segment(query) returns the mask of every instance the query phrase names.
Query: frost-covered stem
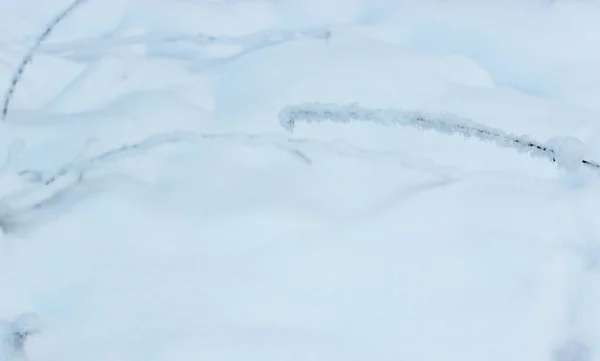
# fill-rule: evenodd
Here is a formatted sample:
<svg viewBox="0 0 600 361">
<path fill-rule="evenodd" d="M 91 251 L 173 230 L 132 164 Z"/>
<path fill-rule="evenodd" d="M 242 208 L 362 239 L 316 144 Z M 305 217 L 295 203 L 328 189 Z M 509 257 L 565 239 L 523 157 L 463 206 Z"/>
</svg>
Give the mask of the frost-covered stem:
<svg viewBox="0 0 600 361">
<path fill-rule="evenodd" d="M 88 0 L 76 0 L 61 12 L 51 21 L 47 24 L 43 32 L 39 35 L 34 44 L 28 51 L 22 59 L 12 77 L 11 82 L 5 94 L 2 113 L 2 120 L 5 120 L 8 112 L 10 102 L 22 75 L 27 65 L 32 61 L 33 57 L 43 42 L 49 35 L 56 26 L 59 23 L 67 16 L 78 6 Z"/>
<path fill-rule="evenodd" d="M 552 162 L 556 161 L 557 151 L 546 145 L 524 136 L 519 136 L 505 132 L 499 129 L 486 126 L 449 114 L 436 115 L 412 111 L 393 109 L 373 109 L 362 107 L 357 103 L 344 105 L 321 103 L 306 103 L 300 105 L 288 106 L 282 109 L 279 114 L 279 120 L 284 128 L 292 132 L 299 121 L 308 123 L 329 121 L 337 123 L 348 123 L 353 121 L 374 123 L 387 126 L 409 126 L 425 130 L 431 130 L 452 135 L 460 135 L 466 138 L 475 138 L 485 141 L 489 141 L 501 147 L 513 148 L 522 153 L 527 153 L 531 156 L 549 158 Z M 600 169 L 600 164 L 584 159 L 580 163 L 593 168 Z"/>
</svg>

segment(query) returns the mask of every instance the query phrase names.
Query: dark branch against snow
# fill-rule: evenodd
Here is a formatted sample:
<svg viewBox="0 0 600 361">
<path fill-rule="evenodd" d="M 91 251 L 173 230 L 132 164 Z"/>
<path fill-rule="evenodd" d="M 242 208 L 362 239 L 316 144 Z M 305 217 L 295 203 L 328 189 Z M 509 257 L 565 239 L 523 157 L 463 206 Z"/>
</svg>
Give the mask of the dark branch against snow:
<svg viewBox="0 0 600 361">
<path fill-rule="evenodd" d="M 28 64 L 32 61 L 33 57 L 44 41 L 50 34 L 55 27 L 59 23 L 71 13 L 74 9 L 87 0 L 76 0 L 72 3 L 47 24 L 44 30 L 35 41 L 33 46 L 28 51 L 22 59 L 12 77 L 11 82 L 5 94 L 3 103 L 2 116 L 2 120 L 5 120 L 9 109 L 10 102 L 22 75 L 23 75 L 24 71 Z"/>
</svg>

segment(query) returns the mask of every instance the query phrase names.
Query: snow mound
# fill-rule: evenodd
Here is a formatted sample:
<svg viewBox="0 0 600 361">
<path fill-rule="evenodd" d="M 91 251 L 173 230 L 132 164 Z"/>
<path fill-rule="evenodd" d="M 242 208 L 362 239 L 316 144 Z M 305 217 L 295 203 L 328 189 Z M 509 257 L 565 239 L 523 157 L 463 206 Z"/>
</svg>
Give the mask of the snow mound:
<svg viewBox="0 0 600 361">
<path fill-rule="evenodd" d="M 459 87 L 472 87 L 489 88 L 494 86 L 489 76 L 473 62 L 461 56 L 419 53 L 412 52 L 389 43 L 374 41 L 335 41 L 335 31 L 330 40 L 300 41 L 258 51 L 238 59 L 222 68 L 215 80 L 215 92 L 217 115 L 223 122 L 245 127 L 249 126 L 270 129 L 274 124 L 265 125 L 264 111 L 270 111 L 274 116 L 285 104 L 313 101 L 344 103 L 358 101 L 368 106 L 382 107 L 386 106 L 420 108 L 426 107 Z"/>
<path fill-rule="evenodd" d="M 547 146 L 554 151 L 554 159 L 559 167 L 569 171 L 574 171 L 580 169 L 587 153 L 587 146 L 578 138 L 571 136 L 564 137 L 554 137 L 547 142 Z"/>
<path fill-rule="evenodd" d="M 14 223 L 28 232 L 7 232 L 0 239 L 0 314 L 0 361 L 22 361 L 15 335 L 42 330 L 38 319 L 13 317 L 33 309 L 44 321 L 43 332 L 26 343 L 28 361 L 177 361 L 442 360 L 593 361 L 600 351 L 600 224 L 597 220 L 600 191 L 597 182 L 566 191 L 558 183 L 553 163 L 450 134 L 519 145 L 574 169 L 586 151 L 578 138 L 593 146 L 593 141 L 572 129 L 586 122 L 590 136 L 598 129 L 598 114 L 563 107 L 566 96 L 543 101 L 514 89 L 497 89 L 474 49 L 427 49 L 389 43 L 397 34 L 376 29 L 373 7 L 400 3 L 405 16 L 393 20 L 417 33 L 423 30 L 401 20 L 418 15 L 431 26 L 438 42 L 458 34 L 437 33 L 432 13 L 453 6 L 469 10 L 476 1 L 419 1 L 433 9 L 413 8 L 414 0 L 349 0 L 345 5 L 336 0 L 105 0 L 76 13 L 41 56 L 38 70 L 42 82 L 63 79 L 47 96 L 20 104 L 36 111 L 16 111 L 0 128 L 0 153 L 18 153 L 0 181 L 1 212 L 19 211 Z M 459 11 L 446 16 L 460 28 L 482 31 L 480 41 L 499 52 L 521 48 L 500 46 L 552 28 L 510 30 L 510 17 L 494 19 L 489 10 L 466 17 Z M 27 0 L 0 4 L 0 19 L 11 20 L 11 5 L 35 22 L 69 0 Z M 365 107 L 324 105 L 284 110 L 284 126 L 309 114 L 307 121 L 328 121 L 287 134 L 277 122 L 278 111 L 286 105 L 313 103 L 361 104 Z M 15 37 L 3 36 L 6 59 L 13 61 L 14 47 L 26 47 L 31 28 L 13 29 Z M 320 32 L 276 29 L 282 22 L 324 24 Z M 519 58 L 535 69 L 535 51 L 556 45 L 524 41 L 533 51 Z M 555 133 L 564 135 L 538 147 L 512 132 L 546 139 Z M 509 74 L 515 63 L 508 61 L 517 53 L 499 57 L 497 64 Z M 568 57 L 549 61 L 573 66 L 570 47 L 556 47 Z M 578 83 L 568 71 L 535 85 L 540 88 L 564 76 Z M 504 41 L 486 37 L 490 23 Z M 395 131 L 377 124 L 412 125 Z M 360 18 L 371 25 L 338 24 Z M 584 46 L 597 49 L 591 31 Z M 586 86 L 564 90 L 576 97 Z M 24 147 L 9 144 L 13 138 L 23 139 Z M 24 78 L 22 96 L 31 89 Z"/>
<path fill-rule="evenodd" d="M 87 65 L 84 72 L 72 82 L 66 90 L 56 96 L 51 110 L 63 112 L 81 112 L 87 110 L 102 108 L 113 102 L 118 101 L 123 97 L 135 95 L 142 89 L 146 92 L 161 91 L 167 90 L 182 93 L 188 92 L 194 94 L 207 93 L 206 82 L 201 75 L 190 74 L 180 67 L 178 62 L 162 59 L 147 59 L 143 49 L 132 48 L 119 55 L 103 57 Z M 188 99 L 194 98 L 198 104 L 203 98 L 195 97 L 188 95 Z M 205 103 L 203 105 L 212 106 Z"/>
</svg>

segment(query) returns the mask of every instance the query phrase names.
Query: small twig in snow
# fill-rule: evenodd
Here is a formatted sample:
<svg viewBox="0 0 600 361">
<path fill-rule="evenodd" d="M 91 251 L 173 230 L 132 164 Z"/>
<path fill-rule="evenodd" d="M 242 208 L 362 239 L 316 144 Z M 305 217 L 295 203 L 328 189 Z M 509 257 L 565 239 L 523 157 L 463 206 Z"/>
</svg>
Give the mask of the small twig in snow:
<svg viewBox="0 0 600 361">
<path fill-rule="evenodd" d="M 5 120 L 8 113 L 9 105 L 20 79 L 27 65 L 32 61 L 33 57 L 43 42 L 50 34 L 55 27 L 78 6 L 88 0 L 76 0 L 56 16 L 52 21 L 48 23 L 45 29 L 35 41 L 34 45 L 30 48 L 21 61 L 12 77 L 11 82 L 5 94 L 2 113 L 2 120 Z"/>
</svg>

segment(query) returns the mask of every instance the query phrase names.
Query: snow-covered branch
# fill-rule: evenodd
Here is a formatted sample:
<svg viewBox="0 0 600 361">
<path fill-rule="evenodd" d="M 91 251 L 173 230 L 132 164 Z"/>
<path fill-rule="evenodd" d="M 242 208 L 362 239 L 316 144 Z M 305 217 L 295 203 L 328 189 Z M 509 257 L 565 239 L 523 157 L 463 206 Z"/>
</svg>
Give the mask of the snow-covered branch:
<svg viewBox="0 0 600 361">
<path fill-rule="evenodd" d="M 101 55 L 108 50 L 118 47 L 123 47 L 140 44 L 151 45 L 174 43 L 189 43 L 198 46 L 236 46 L 242 48 L 244 52 L 297 40 L 316 39 L 327 39 L 332 33 L 328 28 L 316 27 L 317 28 L 287 29 L 275 29 L 262 31 L 248 35 L 238 36 L 214 35 L 201 33 L 193 34 L 144 35 L 127 36 L 115 35 L 103 36 L 77 41 L 71 41 L 59 43 L 46 43 L 42 46 L 42 50 L 48 53 L 58 53 L 62 55 L 83 52 L 90 54 Z"/>
<path fill-rule="evenodd" d="M 326 28 L 318 28 L 294 29 L 273 29 L 242 36 L 231 36 L 204 34 L 190 34 L 146 35 L 132 36 L 112 35 L 72 42 L 56 43 L 46 43 L 41 50 L 46 53 L 69 57 L 73 59 L 92 59 L 115 53 L 124 48 L 134 45 L 144 45 L 149 53 L 154 53 L 169 57 L 173 54 L 171 49 L 178 49 L 183 44 L 197 50 L 197 54 L 191 59 L 193 64 L 191 65 L 194 70 L 204 70 L 223 65 L 262 49 L 300 40 L 328 40 L 332 32 Z M 217 49 L 222 47 L 236 50 L 231 52 L 211 51 L 211 47 Z"/>
<path fill-rule="evenodd" d="M 218 133 L 173 132 L 153 135 L 136 143 L 127 144 L 93 155 L 89 154 L 88 144 L 71 160 L 51 172 L 43 172 L 33 169 L 15 169 L 14 165 L 16 157 L 24 150 L 25 146 L 21 141 L 14 141 L 9 148 L 7 157 L 0 167 L 0 231 L 5 233 L 28 227 L 29 215 L 47 208 L 48 205 L 56 203 L 57 198 L 70 192 L 83 182 L 91 172 L 100 171 L 118 163 L 135 157 L 147 156 L 152 152 L 172 145 L 197 145 L 208 142 L 230 142 L 251 146 L 270 147 L 288 154 L 294 159 L 306 164 L 311 162 L 304 154 L 297 149 L 296 145 L 286 139 L 274 139 L 265 135 L 236 133 Z"/>
<path fill-rule="evenodd" d="M 568 142 L 556 139 L 551 142 L 545 143 L 539 142 L 526 136 L 520 136 L 509 133 L 497 128 L 490 127 L 450 114 L 427 114 L 422 112 L 393 109 L 375 109 L 362 107 L 357 103 L 344 105 L 321 103 L 306 103 L 302 104 L 284 107 L 279 114 L 279 119 L 283 127 L 292 133 L 298 122 L 315 123 L 328 121 L 336 123 L 367 122 L 388 126 L 408 126 L 423 130 L 429 130 L 452 135 L 458 135 L 468 138 L 474 138 L 484 141 L 491 142 L 500 147 L 511 148 L 515 149 L 519 152 L 528 154 L 533 157 L 543 157 L 571 169 L 572 165 L 565 164 L 568 157 L 572 164 L 574 154 L 566 154 L 573 150 L 565 149 Z M 600 164 L 582 157 L 574 162 L 596 169 L 600 169 Z"/>
</svg>

